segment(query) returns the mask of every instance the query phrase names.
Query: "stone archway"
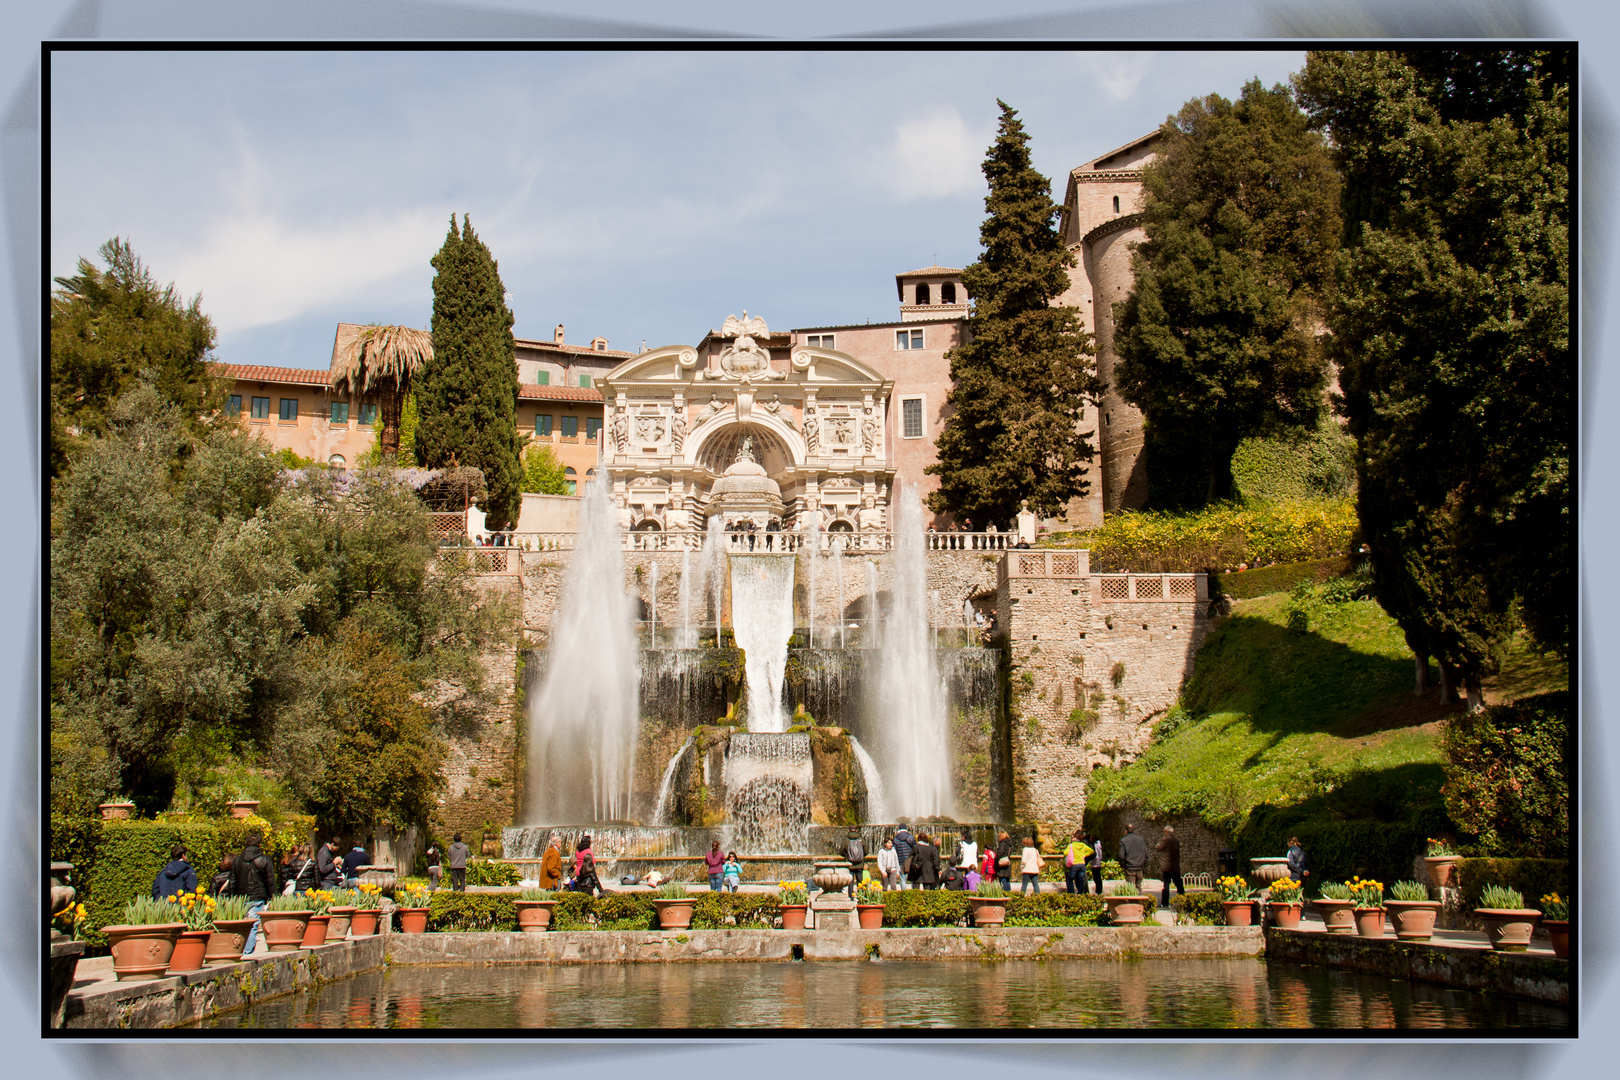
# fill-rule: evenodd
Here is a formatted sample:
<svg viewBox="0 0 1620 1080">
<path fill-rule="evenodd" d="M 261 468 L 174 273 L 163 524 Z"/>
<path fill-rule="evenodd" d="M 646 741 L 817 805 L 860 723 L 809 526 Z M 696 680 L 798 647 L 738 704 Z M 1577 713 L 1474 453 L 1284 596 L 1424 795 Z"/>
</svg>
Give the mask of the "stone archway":
<svg viewBox="0 0 1620 1080">
<path fill-rule="evenodd" d="M 795 462 L 793 450 L 782 436 L 770 428 L 760 424 L 741 422 L 729 424 L 707 435 L 696 453 L 696 463 L 714 474 L 723 474 L 737 459 L 745 438 L 753 437 L 752 449 L 755 458 L 768 475 L 779 475 L 793 466 Z"/>
</svg>

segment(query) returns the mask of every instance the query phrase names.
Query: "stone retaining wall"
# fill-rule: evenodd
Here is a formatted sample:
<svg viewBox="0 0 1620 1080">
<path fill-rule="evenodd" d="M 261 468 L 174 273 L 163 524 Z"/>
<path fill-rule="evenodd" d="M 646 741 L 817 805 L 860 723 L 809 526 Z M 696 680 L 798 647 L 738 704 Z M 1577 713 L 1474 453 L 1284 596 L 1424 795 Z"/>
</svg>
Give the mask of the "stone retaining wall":
<svg viewBox="0 0 1620 1080">
<path fill-rule="evenodd" d="M 1267 959 L 1343 968 L 1410 981 L 1419 981 L 1479 992 L 1511 994 L 1560 1005 L 1569 1003 L 1569 962 L 1544 955 L 1500 952 L 1477 947 L 1424 944 L 1384 939 L 1363 939 L 1358 936 L 1265 928 L 1265 951 Z"/>
</svg>

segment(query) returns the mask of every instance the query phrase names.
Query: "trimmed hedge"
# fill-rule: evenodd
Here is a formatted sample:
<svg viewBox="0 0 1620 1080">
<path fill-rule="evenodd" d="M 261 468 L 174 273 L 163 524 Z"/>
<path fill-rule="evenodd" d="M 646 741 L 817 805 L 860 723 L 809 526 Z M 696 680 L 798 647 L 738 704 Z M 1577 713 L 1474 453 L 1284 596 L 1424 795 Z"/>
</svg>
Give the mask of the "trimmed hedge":
<svg viewBox="0 0 1620 1080">
<path fill-rule="evenodd" d="M 742 928 L 771 928 L 780 922 L 779 896 L 773 893 L 717 893 L 710 891 L 701 896 L 694 911 L 692 929 L 718 929 L 733 925 Z"/>
<path fill-rule="evenodd" d="M 950 927 L 964 924 L 969 912 L 968 893 L 962 891 L 913 889 L 906 891 L 893 891 L 884 893 L 884 908 L 882 925 L 886 928 L 895 927 Z"/>
<path fill-rule="evenodd" d="M 1457 863 L 1458 884 L 1462 898 L 1461 909 L 1468 912 L 1479 906 L 1479 896 L 1484 886 L 1493 884 L 1514 889 L 1522 894 L 1528 908 L 1538 908 L 1541 896 L 1554 892 L 1566 898 L 1571 896 L 1569 865 L 1564 859 L 1464 858 Z"/>
<path fill-rule="evenodd" d="M 1306 806 L 1276 808 L 1265 804 L 1256 807 L 1234 839 L 1241 865 L 1247 866 L 1249 858 L 1286 854 L 1288 838 L 1298 835 L 1306 851 L 1311 885 L 1324 880 L 1345 881 L 1355 876 L 1391 883 L 1411 877 L 1414 857 L 1426 850 L 1426 839 L 1449 830 L 1451 825 L 1440 807 L 1425 802 L 1412 807 L 1412 817 L 1404 821 L 1386 821 L 1368 818 L 1336 821 L 1319 810 Z"/>
<path fill-rule="evenodd" d="M 583 893 L 558 893 L 559 902 L 554 914 L 554 924 L 558 930 L 618 929 L 657 929 L 656 910 L 650 893 L 611 894 L 595 899 Z M 515 905 L 517 894 L 478 894 L 439 890 L 429 896 L 428 931 L 433 932 L 516 931 L 517 925 Z M 779 921 L 778 899 L 774 893 L 733 894 L 708 892 L 694 895 L 693 929 L 718 929 L 727 927 L 770 928 Z"/>
<path fill-rule="evenodd" d="M 511 886 L 518 885 L 522 879 L 516 865 L 489 859 L 469 859 L 466 868 L 466 884 L 470 886 Z"/>
<path fill-rule="evenodd" d="M 514 931 L 518 928 L 513 895 L 495 894 L 476 894 L 446 890 L 432 892 L 429 897 L 427 929 L 431 932 Z"/>
<path fill-rule="evenodd" d="M 1097 926 L 1106 924 L 1105 904 L 1100 896 L 1060 893 L 1043 893 L 1037 896 L 1017 896 L 1010 898 L 1007 905 L 1006 926 Z"/>
<path fill-rule="evenodd" d="M 1171 898 L 1171 907 L 1180 919 L 1196 925 L 1224 925 L 1224 911 L 1221 905 L 1221 894 L 1217 892 L 1182 893 Z"/>
<path fill-rule="evenodd" d="M 1337 555 L 1327 558 L 1282 564 L 1259 569 L 1212 574 L 1209 581 L 1211 595 L 1222 595 L 1235 599 L 1250 599 L 1261 596 L 1289 591 L 1302 582 L 1318 584 L 1350 574 L 1354 568 L 1353 560 L 1349 556 Z"/>
</svg>

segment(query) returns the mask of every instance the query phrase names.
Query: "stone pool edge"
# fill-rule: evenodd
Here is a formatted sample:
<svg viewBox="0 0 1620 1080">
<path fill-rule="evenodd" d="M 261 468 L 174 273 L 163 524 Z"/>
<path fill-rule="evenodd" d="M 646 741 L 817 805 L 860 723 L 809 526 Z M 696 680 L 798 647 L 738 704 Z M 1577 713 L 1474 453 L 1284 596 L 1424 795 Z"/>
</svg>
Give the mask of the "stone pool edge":
<svg viewBox="0 0 1620 1080">
<path fill-rule="evenodd" d="M 1490 949 L 1440 943 L 1403 942 L 1391 938 L 1365 939 L 1356 936 L 1266 927 L 1264 950 L 1265 959 L 1340 969 L 1440 985 L 1476 992 L 1506 994 L 1563 1006 L 1569 1005 L 1570 963 L 1545 954 L 1495 952 Z"/>
</svg>

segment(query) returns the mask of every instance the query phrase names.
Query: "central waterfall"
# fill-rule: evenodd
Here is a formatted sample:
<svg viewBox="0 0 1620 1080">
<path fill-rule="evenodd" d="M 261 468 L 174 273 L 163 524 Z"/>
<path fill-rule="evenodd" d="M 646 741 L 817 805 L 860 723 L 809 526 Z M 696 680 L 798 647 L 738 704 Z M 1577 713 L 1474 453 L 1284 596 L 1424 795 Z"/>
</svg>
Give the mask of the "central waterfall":
<svg viewBox="0 0 1620 1080">
<path fill-rule="evenodd" d="M 732 619 L 736 643 L 744 652 L 747 687 L 748 729 L 753 732 L 785 732 L 788 721 L 781 700 L 789 644 L 793 631 L 793 592 L 796 557 L 791 555 L 731 555 Z"/>
</svg>

